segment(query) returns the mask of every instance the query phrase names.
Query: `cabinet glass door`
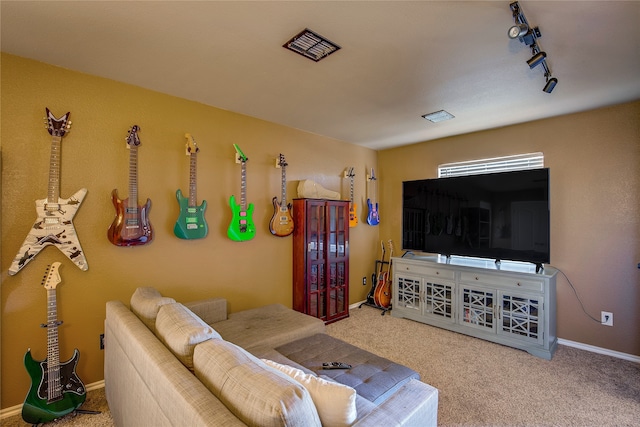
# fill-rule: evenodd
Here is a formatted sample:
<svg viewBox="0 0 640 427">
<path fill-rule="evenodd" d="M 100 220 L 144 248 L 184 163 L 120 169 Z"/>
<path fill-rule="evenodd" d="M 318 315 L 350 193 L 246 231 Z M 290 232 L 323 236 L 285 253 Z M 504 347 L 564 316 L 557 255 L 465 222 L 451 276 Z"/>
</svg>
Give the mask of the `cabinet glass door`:
<svg viewBox="0 0 640 427">
<path fill-rule="evenodd" d="M 328 210 L 326 218 L 327 222 L 326 226 L 328 245 L 327 251 L 328 279 L 327 287 L 328 293 L 327 298 L 328 312 L 327 320 L 331 320 L 338 316 L 342 316 L 347 312 L 348 298 L 347 281 L 348 275 L 348 205 L 344 203 L 327 202 L 326 209 Z"/>
<path fill-rule="evenodd" d="M 543 343 L 542 307 L 541 304 L 541 298 L 521 295 L 514 295 L 510 293 L 501 292 L 501 309 L 498 333 L 515 336 L 516 338 L 529 340 L 538 343 Z"/>
<path fill-rule="evenodd" d="M 461 290 L 462 294 L 461 301 L 461 305 L 459 315 L 459 323 L 468 326 L 484 330 L 495 330 L 496 324 L 495 325 L 494 305 L 496 297 L 494 290 L 487 290 L 480 288 L 475 288 L 463 286 Z"/>
<path fill-rule="evenodd" d="M 393 295 L 394 301 L 393 308 L 400 308 L 404 310 L 414 310 L 419 313 L 421 311 L 420 298 L 420 292 L 421 278 L 402 276 L 396 274 L 397 288 L 396 295 Z"/>
<path fill-rule="evenodd" d="M 433 283 L 425 279 L 424 288 L 424 314 L 434 316 L 441 319 L 448 319 L 453 323 L 455 318 L 454 309 L 454 285 L 452 284 Z"/>
</svg>

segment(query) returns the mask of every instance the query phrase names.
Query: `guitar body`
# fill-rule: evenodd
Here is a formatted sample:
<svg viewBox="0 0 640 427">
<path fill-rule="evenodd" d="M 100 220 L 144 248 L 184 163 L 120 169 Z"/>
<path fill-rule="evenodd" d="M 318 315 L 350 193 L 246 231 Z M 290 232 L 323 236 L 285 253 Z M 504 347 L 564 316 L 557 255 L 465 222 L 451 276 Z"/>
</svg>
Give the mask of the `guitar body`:
<svg viewBox="0 0 640 427">
<path fill-rule="evenodd" d="M 376 287 L 374 293 L 374 301 L 375 305 L 385 308 L 389 307 L 391 303 L 391 293 L 388 272 L 384 272 L 380 273 Z"/>
<path fill-rule="evenodd" d="M 207 206 L 207 202 L 203 200 L 200 206 L 189 207 L 189 198 L 183 196 L 181 191 L 179 188 L 176 193 L 176 197 L 178 201 L 180 209 L 180 215 L 174 226 L 174 234 L 181 239 L 198 239 L 206 237 L 208 233 L 208 226 L 205 219 L 204 214 Z"/>
<path fill-rule="evenodd" d="M 116 212 L 114 220 L 108 230 L 107 235 L 110 242 L 117 246 L 132 246 L 148 244 L 153 240 L 153 233 L 151 224 L 148 217 L 152 201 L 148 198 L 146 204 L 139 206 L 135 209 L 128 208 L 128 199 L 123 200 L 119 199 L 117 189 L 114 189 L 112 193 L 112 199 Z"/>
<path fill-rule="evenodd" d="M 76 374 L 76 368 L 79 357 L 79 352 L 76 348 L 72 358 L 66 362 L 60 364 L 60 381 L 59 385 L 62 395 L 49 402 L 48 389 L 47 359 L 39 362 L 32 358 L 30 350 L 24 355 L 24 365 L 31 379 L 32 384 L 22 408 L 22 417 L 27 423 L 36 424 L 45 423 L 69 414 L 83 404 L 86 398 L 85 386 Z"/>
<path fill-rule="evenodd" d="M 294 224 L 291 212 L 292 206 L 290 203 L 283 206 L 278 202 L 277 197 L 273 197 L 272 201 L 274 209 L 274 213 L 271 219 L 269 228 L 271 233 L 276 236 L 283 237 L 287 236 L 293 233 L 294 229 Z"/>
<path fill-rule="evenodd" d="M 256 230 L 252 217 L 254 208 L 253 203 L 249 203 L 246 211 L 242 210 L 242 206 L 236 203 L 234 195 L 230 196 L 230 204 L 232 212 L 232 219 L 227 232 L 228 237 L 232 240 L 237 241 L 246 241 L 250 240 L 255 236 Z"/>
<path fill-rule="evenodd" d="M 357 204 L 356 204 L 352 202 L 350 203 L 349 214 L 349 227 L 354 227 L 358 224 L 357 213 Z"/>
<path fill-rule="evenodd" d="M 378 203 L 373 204 L 370 199 L 367 199 L 368 210 L 367 223 L 370 225 L 374 226 L 379 224 Z"/>
<path fill-rule="evenodd" d="M 87 192 L 84 188 L 76 192 L 70 199 L 58 199 L 57 203 L 48 203 L 47 198 L 35 201 L 37 218 L 11 265 L 8 271 L 9 275 L 14 275 L 19 271 L 44 248 L 51 245 L 55 246 L 83 271 L 88 270 L 88 265 L 79 241 L 72 221 Z"/>
</svg>

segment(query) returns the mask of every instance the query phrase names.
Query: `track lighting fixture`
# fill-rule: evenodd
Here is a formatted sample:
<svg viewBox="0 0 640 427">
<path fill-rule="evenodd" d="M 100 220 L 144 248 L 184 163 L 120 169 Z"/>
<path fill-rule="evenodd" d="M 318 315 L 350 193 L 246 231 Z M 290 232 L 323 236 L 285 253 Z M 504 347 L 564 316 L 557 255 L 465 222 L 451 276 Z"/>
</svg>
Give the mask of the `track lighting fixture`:
<svg viewBox="0 0 640 427">
<path fill-rule="evenodd" d="M 545 51 L 541 51 L 537 43 L 537 39 L 541 37 L 541 33 L 538 27 L 531 28 L 526 19 L 517 1 L 510 4 L 510 8 L 512 11 L 515 25 L 509 28 L 508 33 L 509 38 L 514 39 L 518 39 L 523 43 L 530 47 L 533 56 L 527 62 L 531 70 L 539 65 L 542 65 L 546 82 L 543 91 L 547 93 L 551 93 L 559 80 L 551 76 L 551 72 L 546 62 L 547 55 Z"/>
</svg>

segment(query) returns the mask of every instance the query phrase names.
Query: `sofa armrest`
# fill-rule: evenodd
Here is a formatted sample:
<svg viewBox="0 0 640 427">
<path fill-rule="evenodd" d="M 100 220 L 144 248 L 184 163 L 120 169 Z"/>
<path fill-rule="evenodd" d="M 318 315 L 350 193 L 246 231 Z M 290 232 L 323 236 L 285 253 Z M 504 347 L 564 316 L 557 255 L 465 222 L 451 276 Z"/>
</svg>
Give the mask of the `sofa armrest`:
<svg viewBox="0 0 640 427">
<path fill-rule="evenodd" d="M 422 427 L 431 426 L 437 426 L 438 395 L 438 390 L 429 385 L 414 379 L 412 379 L 384 402 L 360 419 L 355 422 L 352 426 L 418 426 Z"/>
<path fill-rule="evenodd" d="M 223 298 L 209 298 L 211 299 L 200 300 L 182 304 L 189 309 L 206 323 L 210 325 L 220 321 L 227 320 L 227 300 Z"/>
</svg>

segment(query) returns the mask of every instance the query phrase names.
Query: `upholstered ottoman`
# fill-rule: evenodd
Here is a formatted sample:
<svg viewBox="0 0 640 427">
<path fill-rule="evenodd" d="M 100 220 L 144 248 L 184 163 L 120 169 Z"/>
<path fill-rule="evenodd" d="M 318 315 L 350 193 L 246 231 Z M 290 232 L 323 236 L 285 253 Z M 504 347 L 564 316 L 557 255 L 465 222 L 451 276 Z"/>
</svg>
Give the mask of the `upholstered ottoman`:
<svg viewBox="0 0 640 427">
<path fill-rule="evenodd" d="M 384 401 L 406 383 L 413 379 L 419 380 L 420 376 L 416 371 L 361 349 L 324 333 L 320 333 L 279 346 L 274 349 L 287 358 L 319 375 L 323 375 L 331 378 L 338 382 L 354 388 L 358 394 L 376 405 Z M 351 365 L 352 369 L 323 369 L 323 362 L 343 362 Z"/>
</svg>

